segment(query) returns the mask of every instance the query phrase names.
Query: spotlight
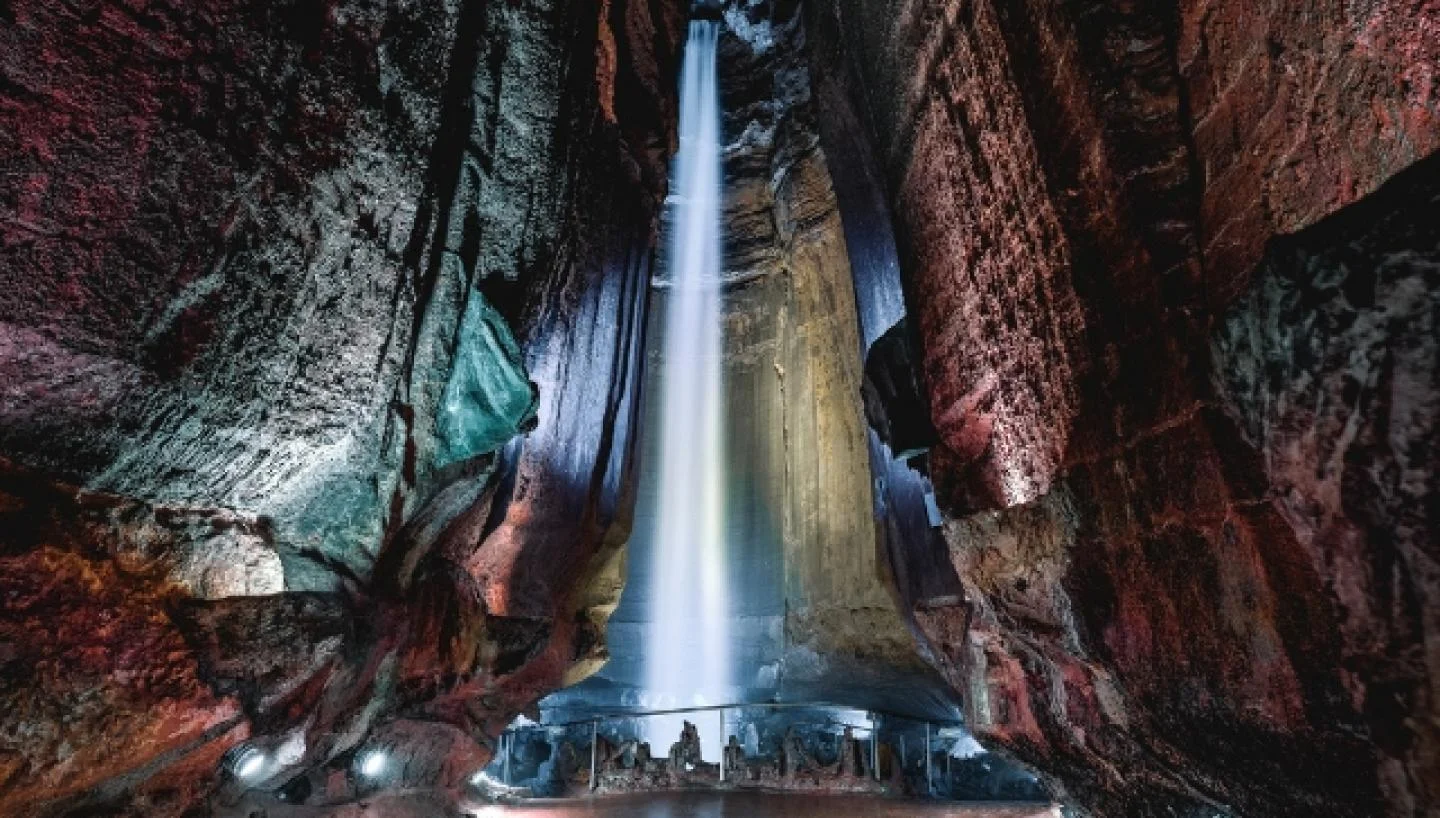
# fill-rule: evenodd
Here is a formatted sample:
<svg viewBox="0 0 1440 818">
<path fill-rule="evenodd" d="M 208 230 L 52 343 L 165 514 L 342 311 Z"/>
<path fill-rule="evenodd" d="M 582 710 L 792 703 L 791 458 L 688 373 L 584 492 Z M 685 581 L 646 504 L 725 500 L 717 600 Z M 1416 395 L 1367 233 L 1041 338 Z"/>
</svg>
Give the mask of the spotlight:
<svg viewBox="0 0 1440 818">
<path fill-rule="evenodd" d="M 384 772 L 388 761 L 387 755 L 381 750 L 371 750 L 363 754 L 360 759 L 359 768 L 360 773 L 369 778 L 376 778 Z"/>
<path fill-rule="evenodd" d="M 265 754 L 254 748 L 249 748 L 239 755 L 234 764 L 233 770 L 236 777 L 243 780 L 252 780 L 258 777 L 266 766 L 268 760 Z"/>
</svg>

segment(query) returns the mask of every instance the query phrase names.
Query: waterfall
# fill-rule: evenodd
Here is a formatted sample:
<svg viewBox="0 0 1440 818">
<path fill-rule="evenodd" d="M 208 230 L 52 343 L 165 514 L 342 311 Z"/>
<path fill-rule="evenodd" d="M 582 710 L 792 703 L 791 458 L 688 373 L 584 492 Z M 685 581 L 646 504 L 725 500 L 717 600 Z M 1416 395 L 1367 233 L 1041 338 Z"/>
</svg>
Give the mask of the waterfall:
<svg viewBox="0 0 1440 818">
<path fill-rule="evenodd" d="M 716 68 L 717 22 L 693 21 L 689 27 L 680 87 L 680 146 L 674 162 L 672 195 L 669 201 L 667 261 L 669 266 L 663 347 L 661 442 L 653 558 L 652 630 L 645 646 L 646 682 L 652 703 L 676 707 L 723 703 L 732 683 L 725 549 L 723 537 L 722 377 L 723 354 L 720 321 L 720 128 Z M 679 734 L 680 717 L 651 719 L 654 751 L 662 755 Z M 707 759 L 715 759 L 721 740 L 707 719 L 701 724 Z"/>
</svg>

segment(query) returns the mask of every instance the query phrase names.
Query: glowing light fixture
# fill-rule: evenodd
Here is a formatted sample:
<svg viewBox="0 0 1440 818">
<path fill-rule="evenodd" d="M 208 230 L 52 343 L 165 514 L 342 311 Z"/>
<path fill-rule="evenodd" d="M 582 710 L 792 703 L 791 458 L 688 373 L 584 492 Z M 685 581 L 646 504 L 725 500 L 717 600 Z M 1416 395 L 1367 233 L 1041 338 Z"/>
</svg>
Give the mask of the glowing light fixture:
<svg viewBox="0 0 1440 818">
<path fill-rule="evenodd" d="M 252 780 L 260 776 L 268 761 L 267 756 L 255 748 L 248 748 L 237 759 L 234 766 L 234 772 L 237 778 L 244 780 Z"/>
<path fill-rule="evenodd" d="M 388 764 L 388 757 L 385 752 L 378 750 L 369 750 L 360 757 L 359 769 L 360 773 L 369 778 L 376 778 L 383 774 Z"/>
</svg>

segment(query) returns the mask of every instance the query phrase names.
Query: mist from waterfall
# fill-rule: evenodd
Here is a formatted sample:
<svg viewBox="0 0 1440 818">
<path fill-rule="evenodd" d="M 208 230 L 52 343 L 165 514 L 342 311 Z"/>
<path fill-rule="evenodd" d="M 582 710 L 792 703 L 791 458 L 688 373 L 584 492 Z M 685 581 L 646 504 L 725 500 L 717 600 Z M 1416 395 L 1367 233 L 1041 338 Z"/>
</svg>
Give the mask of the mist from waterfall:
<svg viewBox="0 0 1440 818">
<path fill-rule="evenodd" d="M 722 376 L 723 355 L 720 320 L 721 211 L 720 118 L 716 71 L 717 22 L 693 21 L 689 27 L 680 86 L 680 145 L 675 159 L 668 219 L 668 280 L 663 347 L 661 442 L 653 558 L 652 627 L 645 650 L 647 697 L 657 709 L 723 703 L 732 683 L 728 621 L 729 609 L 723 529 Z M 682 717 L 648 719 L 655 753 L 663 754 L 678 736 Z M 701 723 L 707 759 L 717 756 L 720 740 L 708 718 Z"/>
</svg>

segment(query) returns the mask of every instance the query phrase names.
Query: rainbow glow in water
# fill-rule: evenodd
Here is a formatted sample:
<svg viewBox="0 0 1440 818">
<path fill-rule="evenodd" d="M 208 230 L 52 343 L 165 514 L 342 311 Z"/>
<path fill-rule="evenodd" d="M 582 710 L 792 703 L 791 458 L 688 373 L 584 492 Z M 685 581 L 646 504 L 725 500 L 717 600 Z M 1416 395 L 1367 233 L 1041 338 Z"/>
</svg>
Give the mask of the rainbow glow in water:
<svg viewBox="0 0 1440 818">
<path fill-rule="evenodd" d="M 651 622 L 654 626 L 646 646 L 646 685 L 653 705 L 677 707 L 723 703 L 732 680 L 725 547 L 723 540 L 722 342 L 720 320 L 721 229 L 720 118 L 716 70 L 717 22 L 692 21 L 689 30 L 681 80 L 680 146 L 675 159 L 668 241 L 669 287 L 663 345 L 661 448 L 654 554 Z M 682 717 L 651 718 L 648 732 L 657 753 L 663 753 L 679 734 Z M 721 739 L 706 718 L 700 722 L 707 758 L 717 755 Z"/>
</svg>

